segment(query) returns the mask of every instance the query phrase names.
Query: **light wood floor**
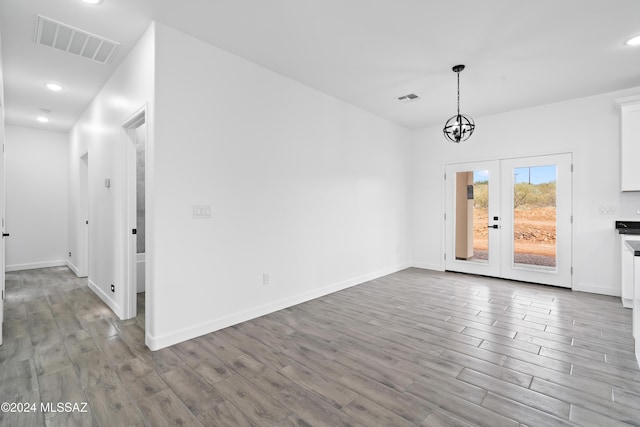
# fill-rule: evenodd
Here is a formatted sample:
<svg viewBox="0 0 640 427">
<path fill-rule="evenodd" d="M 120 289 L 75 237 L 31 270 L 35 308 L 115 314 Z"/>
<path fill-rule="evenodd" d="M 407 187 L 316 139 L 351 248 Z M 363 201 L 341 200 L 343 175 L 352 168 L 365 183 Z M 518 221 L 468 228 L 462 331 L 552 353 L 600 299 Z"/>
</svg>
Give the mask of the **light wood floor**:
<svg viewBox="0 0 640 427">
<path fill-rule="evenodd" d="M 152 353 L 143 344 L 143 314 L 137 319 L 120 322 L 85 285 L 64 267 L 8 273 L 4 341 L 0 349 L 0 401 L 38 403 L 36 413 L 0 413 L 1 426 L 57 425 L 246 426 L 456 426 L 477 425 L 496 426 L 609 425 L 640 424 L 640 372 L 634 357 L 630 311 L 622 308 L 619 299 L 487 278 L 410 269 Z M 41 413 L 39 403 L 87 403 L 88 413 Z"/>
</svg>

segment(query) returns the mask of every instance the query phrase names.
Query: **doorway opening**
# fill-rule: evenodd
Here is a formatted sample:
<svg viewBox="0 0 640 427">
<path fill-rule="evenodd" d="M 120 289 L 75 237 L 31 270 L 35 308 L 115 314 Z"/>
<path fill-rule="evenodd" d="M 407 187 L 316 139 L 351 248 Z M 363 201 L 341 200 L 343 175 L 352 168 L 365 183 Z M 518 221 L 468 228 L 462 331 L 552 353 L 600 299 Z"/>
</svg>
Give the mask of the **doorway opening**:
<svg viewBox="0 0 640 427">
<path fill-rule="evenodd" d="M 146 108 L 143 108 L 123 125 L 128 140 L 126 144 L 126 199 L 124 216 L 125 230 L 126 235 L 125 240 L 126 248 L 123 261 L 125 290 L 124 295 L 124 318 L 134 318 L 139 314 L 137 310 L 146 306 L 147 287 L 148 287 L 146 271 L 147 260 L 146 243 L 146 191 L 147 135 Z"/>
<path fill-rule="evenodd" d="M 571 287 L 571 207 L 572 201 L 571 154 L 553 155 L 447 165 L 446 178 L 446 248 L 445 265 L 447 270 L 464 272 L 558 286 Z"/>
<path fill-rule="evenodd" d="M 136 255 L 136 290 L 137 294 L 145 292 L 145 222 L 145 173 L 146 169 L 145 165 L 146 161 L 146 123 L 142 123 L 134 130 L 136 153 Z"/>
<path fill-rule="evenodd" d="M 88 170 L 89 166 L 89 155 L 86 153 L 80 156 L 79 167 L 79 214 L 78 219 L 80 223 L 78 239 L 78 269 L 77 273 L 78 277 L 88 277 L 89 269 L 89 204 L 89 174 Z"/>
</svg>

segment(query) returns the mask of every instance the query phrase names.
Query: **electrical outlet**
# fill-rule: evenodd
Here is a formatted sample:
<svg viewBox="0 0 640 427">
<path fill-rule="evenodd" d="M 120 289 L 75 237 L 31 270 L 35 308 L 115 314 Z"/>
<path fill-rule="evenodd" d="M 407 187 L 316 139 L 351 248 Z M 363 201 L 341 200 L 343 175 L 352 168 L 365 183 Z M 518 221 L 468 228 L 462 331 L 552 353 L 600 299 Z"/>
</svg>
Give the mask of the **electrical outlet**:
<svg viewBox="0 0 640 427">
<path fill-rule="evenodd" d="M 265 285 L 265 286 L 270 284 L 270 275 L 268 273 L 264 273 L 263 276 L 263 285 Z"/>
<path fill-rule="evenodd" d="M 111 292 L 115 292 L 115 288 L 114 284 L 111 284 L 110 287 Z"/>
<path fill-rule="evenodd" d="M 68 256 L 71 257 L 72 255 L 72 253 L 70 252 L 68 252 Z"/>
</svg>

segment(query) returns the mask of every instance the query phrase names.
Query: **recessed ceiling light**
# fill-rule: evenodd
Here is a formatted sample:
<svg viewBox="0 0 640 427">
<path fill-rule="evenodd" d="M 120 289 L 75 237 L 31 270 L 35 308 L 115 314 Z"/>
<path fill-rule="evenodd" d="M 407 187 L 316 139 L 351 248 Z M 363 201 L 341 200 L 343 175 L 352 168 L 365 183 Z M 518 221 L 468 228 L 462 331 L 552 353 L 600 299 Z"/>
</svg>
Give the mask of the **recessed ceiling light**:
<svg viewBox="0 0 640 427">
<path fill-rule="evenodd" d="M 640 45 L 640 36 L 636 36 L 632 38 L 628 40 L 627 40 L 625 44 L 631 46 L 636 46 Z"/>
<path fill-rule="evenodd" d="M 38 122 L 42 123 L 46 123 L 50 120 L 47 117 L 43 116 L 38 116 L 37 119 Z"/>
<path fill-rule="evenodd" d="M 88 4 L 94 5 L 98 5 L 98 4 L 102 3 L 102 0 L 84 0 L 82 1 Z"/>
<path fill-rule="evenodd" d="M 45 86 L 50 90 L 56 92 L 60 91 L 64 88 L 62 86 L 56 83 L 46 83 Z"/>
</svg>

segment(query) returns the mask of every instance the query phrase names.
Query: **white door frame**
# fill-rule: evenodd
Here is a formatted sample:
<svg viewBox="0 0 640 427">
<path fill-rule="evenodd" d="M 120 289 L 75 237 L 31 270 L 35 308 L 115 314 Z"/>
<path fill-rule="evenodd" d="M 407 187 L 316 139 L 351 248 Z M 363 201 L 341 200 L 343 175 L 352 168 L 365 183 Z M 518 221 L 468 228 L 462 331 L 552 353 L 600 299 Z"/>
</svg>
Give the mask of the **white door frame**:
<svg viewBox="0 0 640 427">
<path fill-rule="evenodd" d="M 446 173 L 444 187 L 445 201 L 444 224 L 445 230 L 444 237 L 445 269 L 449 270 L 565 287 L 572 288 L 572 199 L 572 152 L 512 158 L 444 165 Z M 511 201 L 509 195 L 513 194 L 513 184 L 510 173 L 499 177 L 515 167 L 558 164 L 557 195 L 557 223 L 565 226 L 557 228 L 557 262 L 554 271 L 515 265 L 513 261 L 513 215 L 512 208 L 507 209 L 507 201 Z M 455 259 L 455 217 L 451 218 L 455 203 L 452 196 L 455 190 L 456 172 L 488 169 L 498 170 L 497 176 L 489 180 L 489 184 L 495 183 L 490 189 L 489 215 L 499 217 L 499 222 L 490 221 L 490 224 L 496 223 L 500 228 L 498 233 L 489 232 L 489 251 L 492 245 L 500 248 L 500 253 L 489 254 L 489 262 L 481 262 L 459 261 Z M 498 209 L 490 202 L 499 194 L 507 200 L 500 201 Z M 571 195 L 566 198 L 561 197 L 560 193 Z"/>
<path fill-rule="evenodd" d="M 138 127 L 147 122 L 147 105 L 144 105 L 128 120 L 122 126 L 126 140 L 124 145 L 125 155 L 124 181 L 125 185 L 123 211 L 124 234 L 123 239 L 124 244 L 123 257 L 123 272 L 122 282 L 124 286 L 123 293 L 123 319 L 135 318 L 137 314 L 137 236 L 132 231 L 137 229 L 136 200 L 136 158 L 135 131 Z M 146 260 L 145 266 L 149 264 Z M 147 173 L 145 168 L 145 178 Z"/>
<path fill-rule="evenodd" d="M 88 222 L 89 218 L 89 189 L 88 168 L 89 154 L 86 152 L 79 157 L 79 199 L 78 220 L 80 224 L 78 236 L 78 254 L 77 277 L 88 277 L 89 269 L 89 226 Z"/>
<path fill-rule="evenodd" d="M 556 198 L 556 268 L 552 270 L 519 265 L 514 263 L 514 223 L 513 218 L 503 221 L 503 229 L 501 235 L 502 258 L 501 262 L 502 268 L 501 277 L 511 279 L 571 288 L 572 284 L 572 179 L 572 153 L 567 153 L 519 158 L 501 160 L 501 169 L 505 172 L 520 167 L 526 167 L 545 166 L 551 164 L 557 165 Z M 513 179 L 503 179 L 501 193 L 514 195 L 514 184 Z M 502 212 L 503 216 L 509 215 L 513 216 L 513 210 L 511 205 L 509 212 Z M 514 176 L 509 172 L 509 178 Z M 561 195 L 568 194 L 566 198 Z"/>
<path fill-rule="evenodd" d="M 1 232 L 0 241 L 0 289 L 1 293 L 0 300 L 0 346 L 3 342 L 3 333 L 4 307 L 4 302 L 6 297 L 5 280 L 5 242 L 4 237 L 9 235 L 5 233 L 5 207 L 6 203 L 5 192 L 5 140 L 4 117 L 4 110 L 1 104 L 0 106 L 0 143 L 2 152 L 0 154 L 0 215 L 1 219 L 0 234 Z M 0 86 L 0 101 L 3 100 L 1 84 Z"/>
</svg>

